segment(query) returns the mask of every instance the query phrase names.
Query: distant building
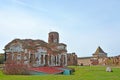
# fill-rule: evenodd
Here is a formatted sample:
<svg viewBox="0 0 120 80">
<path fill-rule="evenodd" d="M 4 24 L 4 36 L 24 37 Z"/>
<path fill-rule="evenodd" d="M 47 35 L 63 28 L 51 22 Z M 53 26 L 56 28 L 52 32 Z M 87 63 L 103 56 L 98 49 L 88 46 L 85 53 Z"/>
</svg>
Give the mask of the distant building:
<svg viewBox="0 0 120 80">
<path fill-rule="evenodd" d="M 96 49 L 95 53 L 93 53 L 93 56 L 89 57 L 79 57 L 78 60 L 78 65 L 82 65 L 80 64 L 87 65 L 93 65 L 104 64 L 105 57 L 106 59 L 107 57 L 107 53 L 104 52 L 100 46 Z"/>
<path fill-rule="evenodd" d="M 100 58 L 107 57 L 107 53 L 106 53 L 102 50 L 100 46 L 99 46 L 95 52 L 94 54 L 93 52 L 93 57 Z"/>
<path fill-rule="evenodd" d="M 4 52 L 5 50 L 5 59 L 9 61 L 12 60 L 13 60 L 19 63 L 22 62 L 20 63 L 28 64 L 28 65 L 36 67 L 41 66 L 67 66 L 69 62 L 70 64 L 71 62 L 71 65 L 76 65 L 77 63 L 76 64 L 74 63 L 74 59 L 71 60 L 71 57 L 70 60 L 68 61 L 69 56 L 74 58 L 74 55 L 72 53 L 71 56 L 69 55 L 71 54 L 67 54 L 67 48 L 66 50 L 67 45 L 63 43 L 59 43 L 59 33 L 57 32 L 51 32 L 47 35 L 49 36 L 48 39 L 48 43 L 42 40 L 37 39 L 39 40 L 25 39 L 15 39 L 7 44 L 5 47 Z M 77 60 L 76 56 L 75 56 L 76 62 Z"/>
</svg>

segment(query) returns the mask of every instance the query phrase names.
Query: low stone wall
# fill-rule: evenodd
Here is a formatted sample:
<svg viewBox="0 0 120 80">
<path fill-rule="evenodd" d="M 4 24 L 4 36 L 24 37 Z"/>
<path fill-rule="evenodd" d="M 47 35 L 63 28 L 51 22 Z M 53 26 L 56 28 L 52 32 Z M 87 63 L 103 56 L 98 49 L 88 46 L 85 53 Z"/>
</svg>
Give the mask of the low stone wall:
<svg viewBox="0 0 120 80">
<path fill-rule="evenodd" d="M 82 66 L 83 65 L 91 65 L 91 60 L 90 62 L 91 57 L 85 57 L 81 58 L 78 58 L 77 62 L 79 63 L 77 64 Z"/>
<path fill-rule="evenodd" d="M 96 61 L 98 61 L 98 63 L 96 64 L 94 65 L 110 65 L 116 66 L 120 66 L 120 56 L 115 56 L 113 57 L 100 58 L 88 57 L 82 57 L 77 59 L 78 65 L 82 65 L 80 64 L 85 65 L 93 65 L 95 64 L 92 64 Z"/>
</svg>

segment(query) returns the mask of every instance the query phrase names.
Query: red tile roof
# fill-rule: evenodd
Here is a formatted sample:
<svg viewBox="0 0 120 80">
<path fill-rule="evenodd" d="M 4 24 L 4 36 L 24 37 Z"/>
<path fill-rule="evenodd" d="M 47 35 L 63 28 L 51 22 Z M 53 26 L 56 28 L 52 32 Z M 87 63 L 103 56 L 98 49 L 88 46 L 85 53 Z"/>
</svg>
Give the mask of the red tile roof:
<svg viewBox="0 0 120 80">
<path fill-rule="evenodd" d="M 55 74 L 63 72 L 63 70 L 60 70 L 60 67 L 39 67 L 35 68 L 31 68 L 30 70 L 37 71 L 37 72 L 41 72 L 49 74 Z"/>
</svg>

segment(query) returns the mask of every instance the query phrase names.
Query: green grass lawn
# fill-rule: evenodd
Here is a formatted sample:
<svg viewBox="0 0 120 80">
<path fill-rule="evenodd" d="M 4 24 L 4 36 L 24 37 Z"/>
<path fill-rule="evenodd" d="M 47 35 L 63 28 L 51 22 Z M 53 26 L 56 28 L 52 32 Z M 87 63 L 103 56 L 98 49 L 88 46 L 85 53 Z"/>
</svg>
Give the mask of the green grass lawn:
<svg viewBox="0 0 120 80">
<path fill-rule="evenodd" d="M 107 72 L 105 71 L 106 67 L 100 66 L 90 66 L 92 67 L 86 66 L 72 66 L 73 69 L 74 67 L 76 71 L 72 74 L 74 75 L 42 75 L 44 76 L 36 75 L 5 75 L 1 72 L 3 71 L 0 71 L 0 80 L 120 80 L 120 68 L 112 68 L 113 70 L 113 72 Z"/>
</svg>

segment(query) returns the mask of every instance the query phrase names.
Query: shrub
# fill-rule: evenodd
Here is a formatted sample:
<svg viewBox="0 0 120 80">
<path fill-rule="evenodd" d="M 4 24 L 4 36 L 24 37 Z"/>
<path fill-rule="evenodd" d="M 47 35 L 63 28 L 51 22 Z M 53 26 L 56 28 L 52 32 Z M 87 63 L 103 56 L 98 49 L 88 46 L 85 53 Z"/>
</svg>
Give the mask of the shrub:
<svg viewBox="0 0 120 80">
<path fill-rule="evenodd" d="M 4 62 L 4 56 L 2 54 L 0 57 L 0 64 L 3 64 Z"/>
<path fill-rule="evenodd" d="M 5 64 L 3 71 L 5 74 L 16 75 L 25 75 L 29 74 L 28 66 L 22 63 L 18 63 L 14 61 L 6 61 Z"/>
</svg>

